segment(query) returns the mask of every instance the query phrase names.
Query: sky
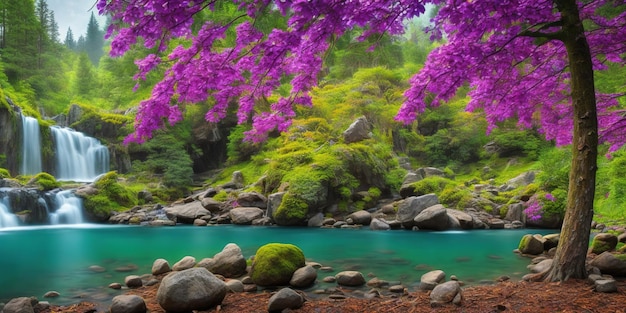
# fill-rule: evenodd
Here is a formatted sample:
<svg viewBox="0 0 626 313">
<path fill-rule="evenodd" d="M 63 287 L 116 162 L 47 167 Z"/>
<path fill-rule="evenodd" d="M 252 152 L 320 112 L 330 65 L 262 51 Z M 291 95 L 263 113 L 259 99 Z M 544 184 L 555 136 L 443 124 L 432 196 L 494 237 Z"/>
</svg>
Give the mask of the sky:
<svg viewBox="0 0 626 313">
<path fill-rule="evenodd" d="M 71 28 L 75 41 L 81 36 L 86 34 L 87 26 L 92 12 L 95 14 L 101 28 L 102 28 L 106 20 L 104 17 L 98 15 L 97 9 L 95 6 L 96 0 L 46 0 L 47 3 L 50 10 L 54 11 L 56 21 L 59 27 L 60 41 L 64 41 L 68 28 Z"/>
</svg>

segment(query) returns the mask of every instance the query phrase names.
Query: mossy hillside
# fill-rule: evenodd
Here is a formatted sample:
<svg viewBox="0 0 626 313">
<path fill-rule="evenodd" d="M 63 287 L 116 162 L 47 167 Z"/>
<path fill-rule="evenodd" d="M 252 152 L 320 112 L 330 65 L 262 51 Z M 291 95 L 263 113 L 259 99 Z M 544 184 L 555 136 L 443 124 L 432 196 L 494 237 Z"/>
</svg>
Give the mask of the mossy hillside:
<svg viewBox="0 0 626 313">
<path fill-rule="evenodd" d="M 291 192 L 287 192 L 283 197 L 281 203 L 274 213 L 273 217 L 275 222 L 279 225 L 284 226 L 296 226 L 303 225 L 307 216 L 310 207 L 308 203 L 297 195 Z"/>
<path fill-rule="evenodd" d="M 261 286 L 280 286 L 288 284 L 294 272 L 299 268 L 305 266 L 305 258 L 301 249 L 294 245 L 290 244 L 274 243 L 270 243 L 259 248 L 256 253 L 251 268 L 251 277 L 254 283 Z"/>
<path fill-rule="evenodd" d="M 44 191 L 52 190 L 53 189 L 58 188 L 62 185 L 58 182 L 57 182 L 55 178 L 51 175 L 49 173 L 41 172 L 34 176 L 28 183 L 28 185 L 33 186 L 37 186 L 38 189 Z"/>
</svg>

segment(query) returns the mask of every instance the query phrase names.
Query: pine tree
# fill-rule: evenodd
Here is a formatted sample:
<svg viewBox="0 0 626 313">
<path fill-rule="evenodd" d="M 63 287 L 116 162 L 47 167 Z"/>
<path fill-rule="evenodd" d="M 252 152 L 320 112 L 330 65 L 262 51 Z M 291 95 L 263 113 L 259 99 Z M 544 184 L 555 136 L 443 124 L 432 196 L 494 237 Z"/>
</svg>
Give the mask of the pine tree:
<svg viewBox="0 0 626 313">
<path fill-rule="evenodd" d="M 101 57 L 104 53 L 103 51 L 104 41 L 104 35 L 100 28 L 99 24 L 95 17 L 94 13 L 92 12 L 88 25 L 87 30 L 85 41 L 85 50 L 89 56 L 89 58 L 93 64 L 97 66 Z"/>
<path fill-rule="evenodd" d="M 77 44 L 74 38 L 73 33 L 70 27 L 68 27 L 65 38 L 64 43 L 65 47 L 66 47 L 71 50 L 76 50 Z"/>
</svg>

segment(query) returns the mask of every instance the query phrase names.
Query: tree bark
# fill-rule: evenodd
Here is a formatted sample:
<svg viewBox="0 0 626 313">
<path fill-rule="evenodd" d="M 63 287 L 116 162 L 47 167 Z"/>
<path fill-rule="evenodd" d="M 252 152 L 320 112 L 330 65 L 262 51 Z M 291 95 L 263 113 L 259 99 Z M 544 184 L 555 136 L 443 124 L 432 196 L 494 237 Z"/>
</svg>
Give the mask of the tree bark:
<svg viewBox="0 0 626 313">
<path fill-rule="evenodd" d="M 593 215 L 593 207 L 597 164 L 598 130 L 595 91 L 591 55 L 589 46 L 585 36 L 576 1 L 572 0 L 555 0 L 563 22 L 562 31 L 562 39 L 567 49 L 571 78 L 571 93 L 574 116 L 574 124 L 572 145 L 573 157 L 569 180 L 569 186 L 566 212 L 556 253 L 553 264 L 546 277 L 550 281 L 564 281 L 570 278 L 587 278 L 586 258 Z"/>
</svg>

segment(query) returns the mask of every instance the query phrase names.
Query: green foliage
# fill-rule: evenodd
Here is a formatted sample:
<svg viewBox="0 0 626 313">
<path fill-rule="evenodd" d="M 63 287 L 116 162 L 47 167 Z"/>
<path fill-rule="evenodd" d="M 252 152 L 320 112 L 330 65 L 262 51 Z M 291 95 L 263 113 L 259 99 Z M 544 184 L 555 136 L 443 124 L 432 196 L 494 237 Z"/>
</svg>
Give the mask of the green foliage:
<svg viewBox="0 0 626 313">
<path fill-rule="evenodd" d="M 447 207 L 453 208 L 461 210 L 469 206 L 470 203 L 473 198 L 472 192 L 469 189 L 462 186 L 448 186 L 442 191 L 438 194 L 439 201 Z"/>
<path fill-rule="evenodd" d="M 228 137 L 227 152 L 228 161 L 234 164 L 235 163 L 244 162 L 250 159 L 254 154 L 258 153 L 261 147 L 261 144 L 248 141 L 244 141 L 244 132 L 250 130 L 250 125 L 246 124 L 240 124 L 233 128 L 232 128 L 230 133 Z"/>
<path fill-rule="evenodd" d="M 496 128 L 490 136 L 498 150 L 497 152 L 500 157 L 525 156 L 532 160 L 536 160 L 538 157 L 541 149 L 546 145 L 538 136 L 539 136 L 535 131 L 529 130 L 520 130 L 512 129 Z"/>
<path fill-rule="evenodd" d="M 213 196 L 213 199 L 217 201 L 222 202 L 227 201 L 229 198 L 229 194 L 228 192 L 224 190 L 220 190 L 218 193 Z"/>
<path fill-rule="evenodd" d="M 455 185 L 454 181 L 443 177 L 437 176 L 430 176 L 411 184 L 417 196 L 433 193 L 438 194 L 448 188 L 453 188 Z"/>
<path fill-rule="evenodd" d="M 274 213 L 274 219 L 278 221 L 284 221 L 286 225 L 291 225 L 296 224 L 300 221 L 304 220 L 308 212 L 309 206 L 306 200 L 300 198 L 299 194 L 290 191 L 285 194 L 280 205 Z"/>
<path fill-rule="evenodd" d="M 61 184 L 57 182 L 55 178 L 51 175 L 47 173 L 43 172 L 41 172 L 33 177 L 29 182 L 29 185 L 36 185 L 39 189 L 44 191 L 51 190 L 57 188 L 61 186 Z"/>
<path fill-rule="evenodd" d="M 570 148 L 555 148 L 547 150 L 540 155 L 538 168 L 540 171 L 537 176 L 537 180 L 543 190 L 564 189 L 568 189 L 569 179 L 569 173 L 571 166 L 571 162 L 572 156 Z"/>
</svg>

